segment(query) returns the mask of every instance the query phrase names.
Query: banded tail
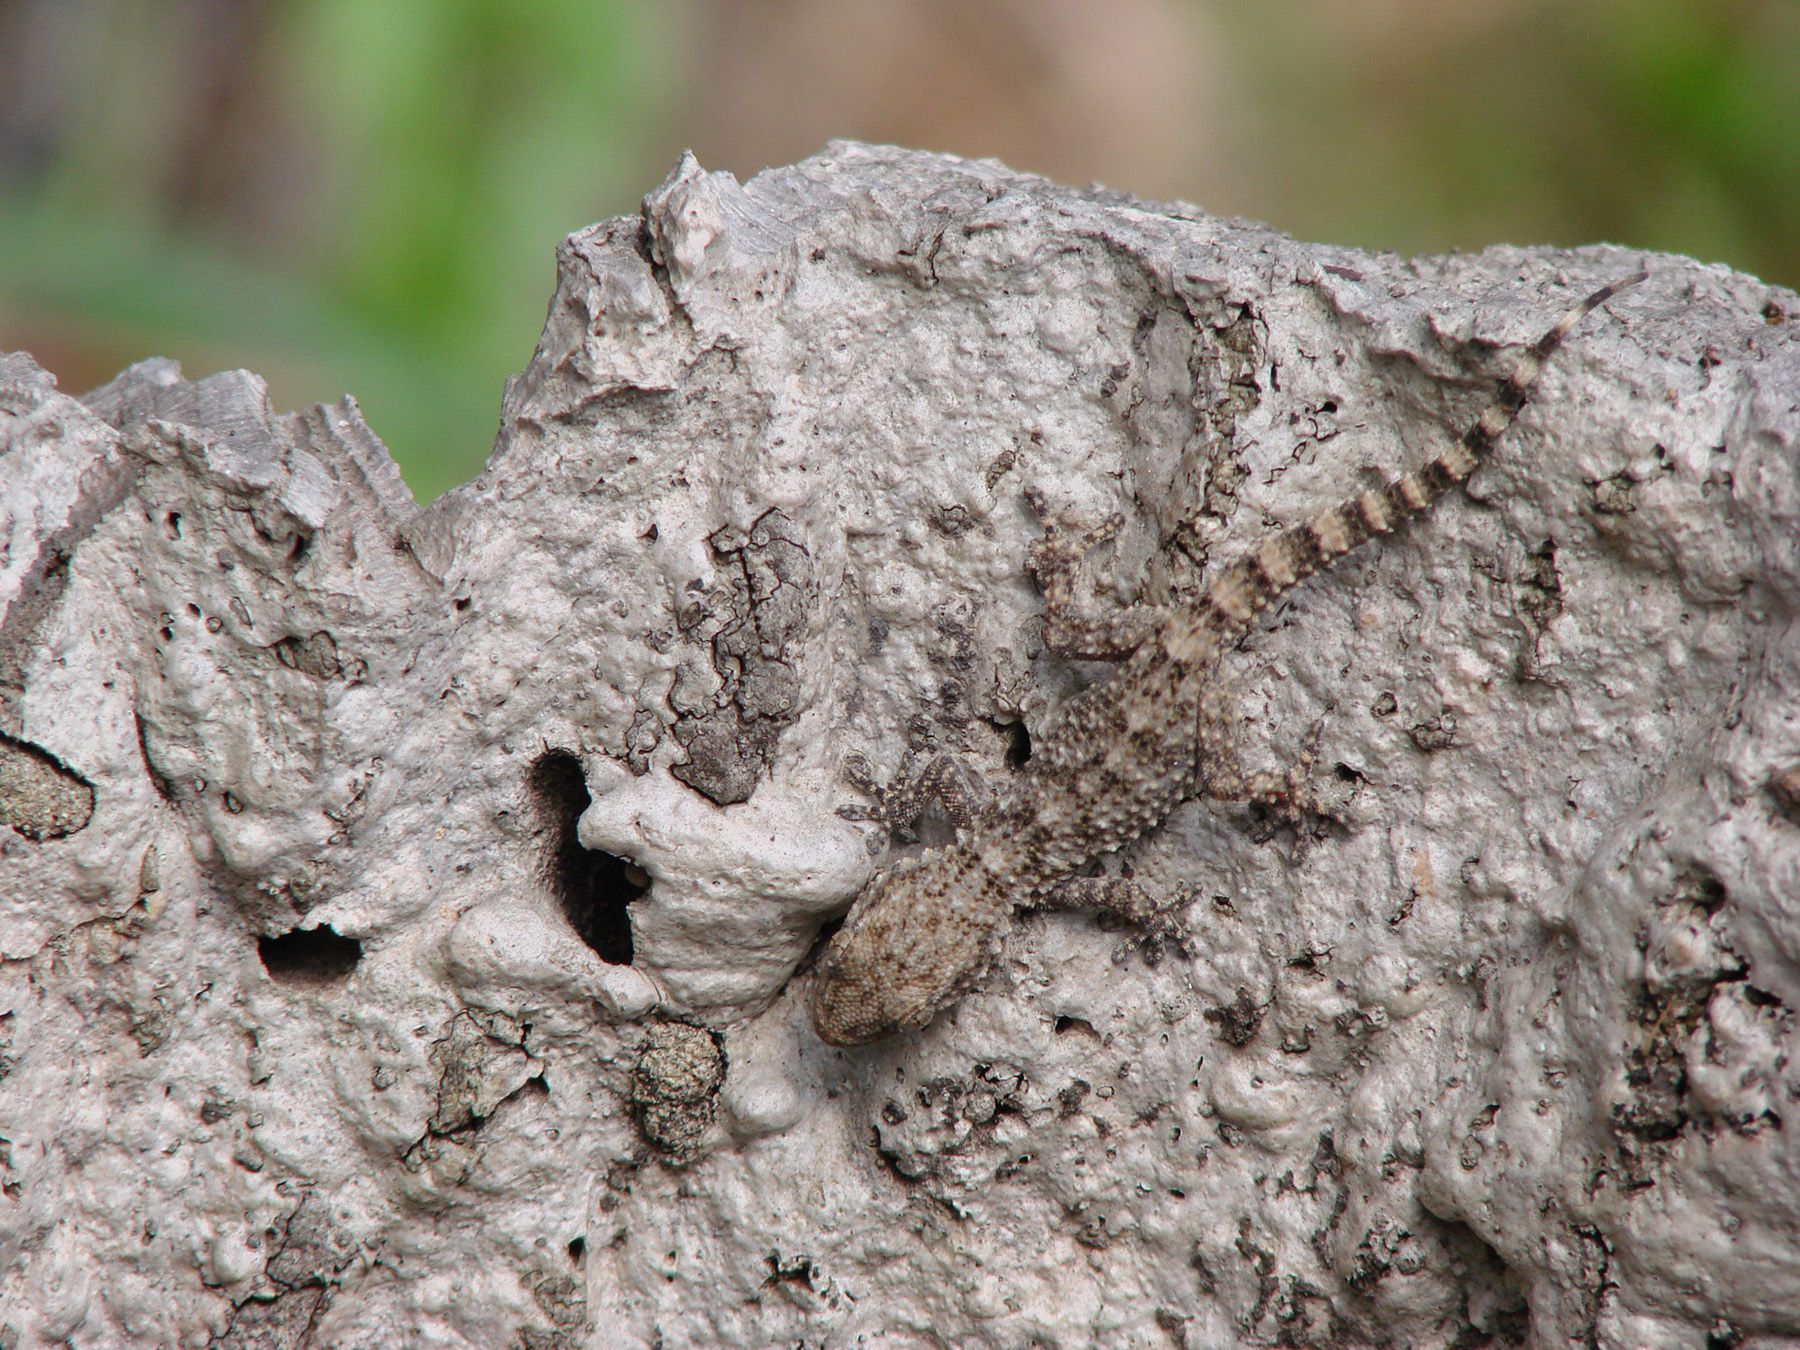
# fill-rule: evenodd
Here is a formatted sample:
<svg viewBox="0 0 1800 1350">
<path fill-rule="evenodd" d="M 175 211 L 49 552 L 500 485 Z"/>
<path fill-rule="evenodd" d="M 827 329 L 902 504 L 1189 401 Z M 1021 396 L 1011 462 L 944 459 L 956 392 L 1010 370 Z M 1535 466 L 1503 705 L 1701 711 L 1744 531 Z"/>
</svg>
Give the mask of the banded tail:
<svg viewBox="0 0 1800 1350">
<path fill-rule="evenodd" d="M 1273 535 L 1256 550 L 1235 560 L 1209 585 L 1202 605 L 1223 632 L 1243 631 L 1261 611 L 1293 587 L 1373 537 L 1390 533 L 1406 521 L 1423 513 L 1453 487 L 1466 481 L 1517 417 L 1548 359 L 1586 316 L 1621 291 L 1644 280 L 1648 274 L 1642 271 L 1595 291 L 1573 308 L 1526 350 L 1492 402 L 1449 449 L 1416 470 L 1398 476 L 1381 489 L 1362 492 L 1302 524 Z"/>
</svg>

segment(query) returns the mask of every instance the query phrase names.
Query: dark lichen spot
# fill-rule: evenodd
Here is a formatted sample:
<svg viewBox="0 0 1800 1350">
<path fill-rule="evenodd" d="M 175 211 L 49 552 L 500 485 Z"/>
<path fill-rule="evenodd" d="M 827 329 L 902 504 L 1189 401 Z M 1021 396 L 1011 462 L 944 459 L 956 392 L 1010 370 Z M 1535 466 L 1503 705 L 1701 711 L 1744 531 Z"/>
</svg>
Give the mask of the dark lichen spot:
<svg viewBox="0 0 1800 1350">
<path fill-rule="evenodd" d="M 770 510 L 746 530 L 727 525 L 707 539 L 718 565 L 718 584 L 704 606 L 693 607 L 694 622 L 705 616 L 712 631 L 707 643 L 721 689 L 706 707 L 683 711 L 669 730 L 688 758 L 670 769 L 676 779 L 721 807 L 748 800 L 767 771 L 777 739 L 798 714 L 796 684 L 790 657 L 803 643 L 818 592 L 812 561 L 802 540 L 788 537 L 792 527 L 780 510 Z"/>
<path fill-rule="evenodd" d="M 336 678 L 341 672 L 341 665 L 334 637 L 327 631 L 321 630 L 304 637 L 291 635 L 273 643 L 273 652 L 282 666 L 321 681 Z"/>
<path fill-rule="evenodd" d="M 362 945 L 359 940 L 338 934 L 328 924 L 316 928 L 291 930 L 283 934 L 261 937 L 258 941 L 259 955 L 266 971 L 277 983 L 293 987 L 320 988 L 339 983 L 349 976 L 361 959 Z"/>
<path fill-rule="evenodd" d="M 59 839 L 80 831 L 90 822 L 94 809 L 95 795 L 91 784 L 41 747 L 0 733 L 0 827 L 10 827 L 34 843 Z"/>
<path fill-rule="evenodd" d="M 695 1157 L 714 1118 L 716 1097 L 727 1067 L 718 1037 L 705 1028 L 674 1021 L 650 1024 L 632 1079 L 631 1099 L 642 1137 L 671 1162 L 686 1162 Z"/>
<path fill-rule="evenodd" d="M 1791 823 L 1800 826 L 1800 764 L 1795 764 L 1771 776 L 1767 783 L 1767 790 L 1781 814 Z"/>
<path fill-rule="evenodd" d="M 578 833 L 579 820 L 591 802 L 580 760 L 571 751 L 556 749 L 541 754 L 528 771 L 527 788 L 536 809 L 544 845 L 543 865 L 545 877 L 566 918 L 585 944 L 608 964 L 630 965 L 634 949 L 628 906 L 648 891 L 651 879 L 631 860 L 581 846 Z"/>
<path fill-rule="evenodd" d="M 1709 870 L 1697 866 L 1681 871 L 1638 936 L 1647 964 L 1636 1017 L 1638 1031 L 1624 1058 L 1626 1097 L 1611 1110 L 1615 1131 L 1629 1140 L 1660 1144 L 1675 1139 L 1696 1123 L 1688 1075 L 1688 1046 L 1708 1020 L 1708 1006 L 1717 988 L 1746 982 L 1748 964 L 1732 946 L 1722 912 L 1730 899 L 1723 882 Z M 1684 933 L 1678 947 L 1691 950 L 1696 936 L 1705 944 L 1699 951 L 1687 950 L 1678 965 L 1659 969 L 1662 945 L 1673 933 Z"/>
<path fill-rule="evenodd" d="M 1205 1011 L 1204 1017 L 1217 1027 L 1220 1039 L 1230 1046 L 1241 1047 L 1249 1043 L 1255 1036 L 1263 1017 L 1263 1008 L 1257 1004 L 1247 988 L 1240 986 L 1231 1004 L 1220 1005 Z"/>
</svg>

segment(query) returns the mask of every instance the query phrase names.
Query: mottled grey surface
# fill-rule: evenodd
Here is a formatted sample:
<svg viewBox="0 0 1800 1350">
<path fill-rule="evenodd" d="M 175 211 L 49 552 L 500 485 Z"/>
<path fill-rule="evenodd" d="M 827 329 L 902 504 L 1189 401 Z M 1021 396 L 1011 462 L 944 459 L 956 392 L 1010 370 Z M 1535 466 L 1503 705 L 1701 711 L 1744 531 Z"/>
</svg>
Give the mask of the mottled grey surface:
<svg viewBox="0 0 1800 1350">
<path fill-rule="evenodd" d="M 994 165 L 849 145 L 742 185 L 686 162 L 633 218 L 571 235 L 539 352 L 507 390 L 497 451 L 482 479 L 418 511 L 351 403 L 283 416 L 242 371 L 191 382 L 151 361 L 77 403 L 17 356 L 0 367 L 0 992 L 0 1342 L 16 1345 L 1436 1345 L 1775 1346 L 1800 1333 L 1793 1006 L 1800 1005 L 1800 639 L 1800 299 L 1725 270 L 1604 248 L 1407 261 L 1298 244 L 1256 226 L 1014 175 Z M 1195 802 L 1107 867 L 1192 900 L 1184 948 L 1151 957 L 1083 916 L 1029 918 L 981 987 L 923 1033 L 832 1051 L 806 1025 L 807 955 L 885 856 L 842 766 L 861 753 L 883 779 L 940 750 L 1000 783 L 1057 701 L 1105 671 L 1045 654 L 1025 557 L 1046 510 L 1128 520 L 1109 572 L 1118 598 L 1179 599 L 1250 541 L 1427 454 L 1481 405 L 1512 350 L 1580 295 L 1644 262 L 1654 275 L 1570 342 L 1473 491 L 1298 591 L 1232 657 L 1249 768 L 1278 768 L 1313 727 L 1341 828 L 1295 835 L 1242 808 Z"/>
</svg>

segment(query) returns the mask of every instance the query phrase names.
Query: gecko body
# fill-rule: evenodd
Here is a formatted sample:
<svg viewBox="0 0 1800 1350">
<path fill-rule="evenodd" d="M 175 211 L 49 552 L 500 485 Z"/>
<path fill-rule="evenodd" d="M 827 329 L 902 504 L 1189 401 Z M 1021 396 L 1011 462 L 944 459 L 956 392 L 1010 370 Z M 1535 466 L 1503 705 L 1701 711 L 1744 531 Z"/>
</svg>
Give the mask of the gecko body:
<svg viewBox="0 0 1800 1350">
<path fill-rule="evenodd" d="M 1490 404 L 1451 447 L 1423 465 L 1280 532 L 1221 570 L 1192 605 L 1104 620 L 1070 618 L 1070 574 L 1088 550 L 1118 528 L 1115 519 L 1075 546 L 1048 539 L 1037 556 L 1047 598 L 1046 634 L 1052 645 L 1076 655 L 1128 654 L 1112 677 L 1063 703 L 1034 738 L 1034 752 L 995 801 L 971 810 L 952 843 L 896 862 L 866 886 L 822 958 L 812 996 L 813 1025 L 823 1040 L 842 1047 L 867 1043 L 898 1030 L 921 1027 L 983 974 L 1016 913 L 1034 908 L 1110 908 L 1139 923 L 1155 917 L 1155 904 L 1128 880 L 1078 877 L 1079 870 L 1157 827 L 1180 802 L 1200 793 L 1224 800 L 1284 800 L 1296 790 L 1295 776 L 1242 775 L 1230 734 L 1231 704 L 1216 680 L 1220 656 L 1274 600 L 1372 538 L 1390 533 L 1468 479 L 1513 421 L 1552 352 L 1587 314 L 1645 276 L 1641 272 L 1588 295 L 1524 352 Z"/>
</svg>

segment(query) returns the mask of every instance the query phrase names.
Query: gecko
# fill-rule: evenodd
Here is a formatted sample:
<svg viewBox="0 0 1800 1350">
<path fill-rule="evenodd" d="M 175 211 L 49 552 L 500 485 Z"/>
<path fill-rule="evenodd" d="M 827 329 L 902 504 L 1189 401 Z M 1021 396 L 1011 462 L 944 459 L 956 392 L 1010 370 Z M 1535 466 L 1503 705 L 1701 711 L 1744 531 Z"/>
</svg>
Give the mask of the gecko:
<svg viewBox="0 0 1800 1350">
<path fill-rule="evenodd" d="M 820 1039 L 837 1046 L 859 1046 L 903 1029 L 920 1029 L 984 975 L 1016 913 L 1036 909 L 1105 909 L 1146 925 L 1164 908 L 1129 879 L 1077 875 L 1097 859 L 1153 830 L 1183 801 L 1199 795 L 1230 801 L 1294 802 L 1311 759 L 1286 773 L 1245 775 L 1238 767 L 1230 729 L 1233 701 L 1217 676 L 1222 655 L 1274 601 L 1369 540 L 1390 534 L 1469 478 L 1512 424 L 1551 355 L 1588 314 L 1648 275 L 1641 271 L 1589 294 L 1522 353 L 1492 401 L 1449 448 L 1422 465 L 1277 533 L 1222 568 L 1191 603 L 1160 609 L 1140 606 L 1105 614 L 1079 612 L 1076 577 L 1086 557 L 1121 528 L 1117 515 L 1082 537 L 1051 530 L 1033 547 L 1031 565 L 1045 592 L 1045 646 L 1066 656 L 1123 659 L 1112 676 L 1063 702 L 1034 738 L 1034 752 L 995 799 L 973 805 L 949 773 L 928 771 L 931 787 L 951 797 L 954 842 L 901 859 L 881 871 L 863 888 L 819 962 L 811 997 L 812 1021 Z"/>
</svg>

